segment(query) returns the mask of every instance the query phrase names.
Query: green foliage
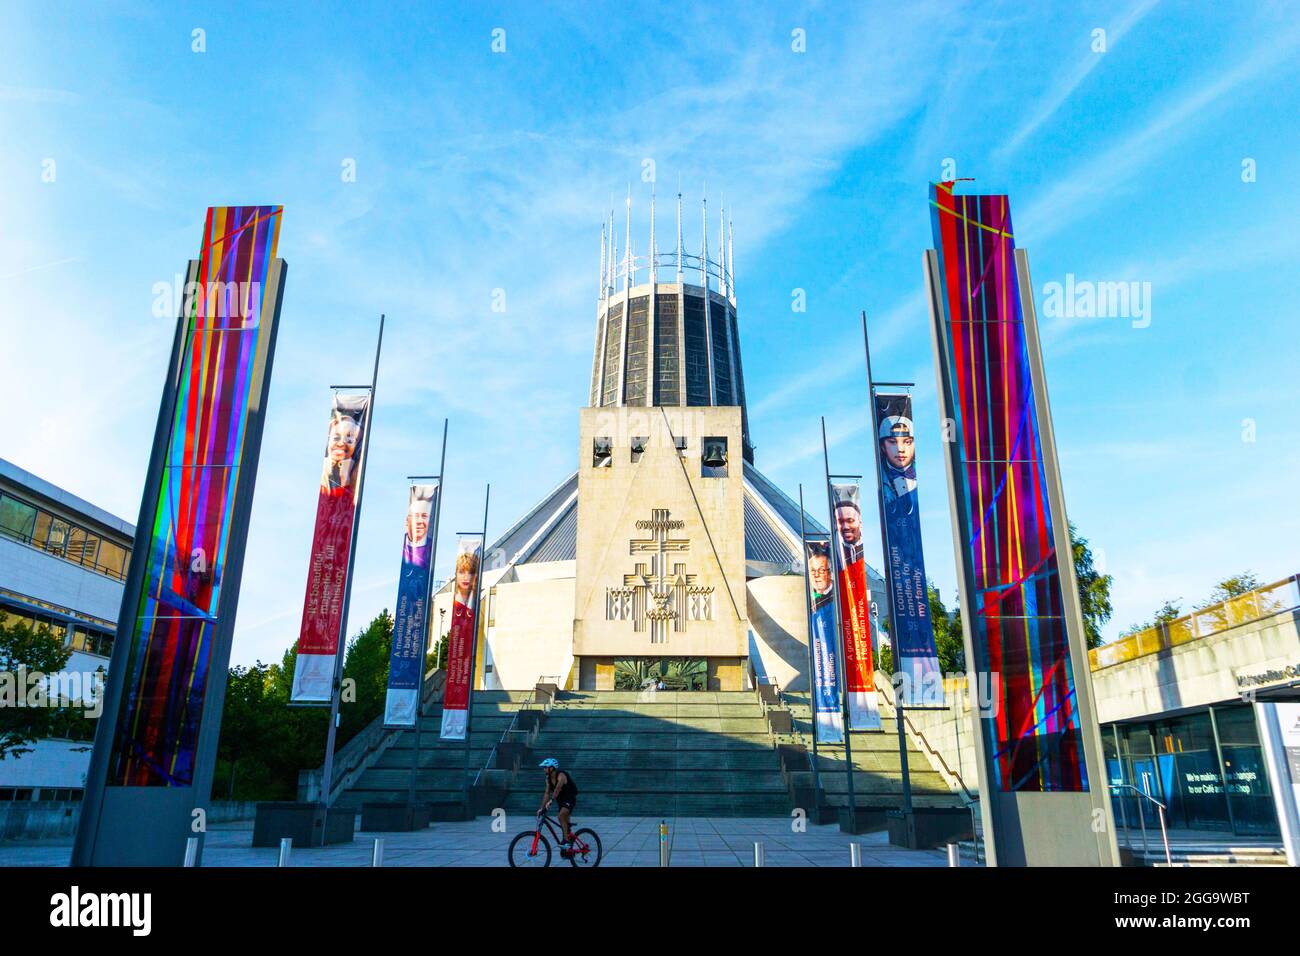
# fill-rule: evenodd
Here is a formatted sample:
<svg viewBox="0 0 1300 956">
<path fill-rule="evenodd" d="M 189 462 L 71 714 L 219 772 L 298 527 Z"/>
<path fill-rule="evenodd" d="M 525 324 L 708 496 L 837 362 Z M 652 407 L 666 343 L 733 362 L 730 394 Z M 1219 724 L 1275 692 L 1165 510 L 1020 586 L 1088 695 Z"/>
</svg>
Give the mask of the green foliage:
<svg viewBox="0 0 1300 956">
<path fill-rule="evenodd" d="M 1152 620 L 1130 626 L 1121 633 L 1120 637 L 1126 637 L 1147 629 L 1168 623 L 1182 616 L 1181 603 L 1181 597 L 1170 600 L 1166 600 L 1156 612 Z"/>
<path fill-rule="evenodd" d="M 705 690 L 707 683 L 707 661 L 696 658 L 661 659 L 637 658 L 615 660 L 614 665 L 615 688 L 621 690 L 637 690 L 662 680 L 667 690 Z"/>
<path fill-rule="evenodd" d="M 44 737 L 68 737 L 85 740 L 93 738 L 94 722 L 87 717 L 85 704 L 77 705 L 64 701 L 55 706 L 24 706 L 30 701 L 28 681 L 19 677 L 36 674 L 51 675 L 60 672 L 67 665 L 71 652 L 44 624 L 34 629 L 23 621 L 9 625 L 0 623 L 0 700 L 0 760 L 10 756 L 19 757 L 32 750 L 31 744 Z"/>
<path fill-rule="evenodd" d="M 1112 614 L 1112 607 L 1110 599 L 1110 589 L 1113 579 L 1109 574 L 1103 575 L 1096 568 L 1088 541 L 1079 534 L 1072 522 L 1069 527 L 1080 606 L 1084 623 L 1087 648 L 1099 647 L 1102 642 L 1101 628 L 1108 622 Z"/>
<path fill-rule="evenodd" d="M 289 705 L 297 650 L 290 646 L 279 663 L 232 668 L 230 672 L 213 791 L 231 800 L 295 799 L 300 771 L 322 766 L 329 719 L 329 707 L 294 707 Z M 386 609 L 349 642 L 343 669 L 344 686 L 351 689 L 342 700 L 336 747 L 341 747 L 382 713 L 386 694 L 393 619 Z"/>
<path fill-rule="evenodd" d="M 1244 571 L 1224 579 L 1217 584 L 1211 593 L 1209 599 L 1198 607 L 1202 608 L 1239 597 L 1262 586 L 1263 582 L 1251 571 Z"/>
</svg>

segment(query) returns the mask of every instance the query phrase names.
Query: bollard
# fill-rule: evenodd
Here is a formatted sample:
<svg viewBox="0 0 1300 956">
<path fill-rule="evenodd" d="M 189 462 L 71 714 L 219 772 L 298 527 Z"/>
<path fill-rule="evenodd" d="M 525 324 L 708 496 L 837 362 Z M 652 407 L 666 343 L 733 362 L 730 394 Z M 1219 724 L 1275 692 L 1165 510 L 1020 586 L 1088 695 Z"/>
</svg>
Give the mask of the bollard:
<svg viewBox="0 0 1300 956">
<path fill-rule="evenodd" d="M 659 833 L 660 867 L 669 867 L 668 833 L 668 828 L 665 821 L 661 821 L 659 828 Z"/>
<path fill-rule="evenodd" d="M 763 844 L 756 841 L 754 844 L 754 868 L 760 868 L 765 866 L 765 857 Z"/>
<path fill-rule="evenodd" d="M 383 838 L 374 838 L 372 853 L 372 867 L 383 867 L 384 846 L 384 842 Z"/>
<path fill-rule="evenodd" d="M 958 843 L 947 843 L 947 858 L 949 867 L 960 867 L 960 848 Z"/>
<path fill-rule="evenodd" d="M 850 854 L 850 867 L 857 868 L 861 868 L 861 846 L 856 843 L 849 844 Z"/>
<path fill-rule="evenodd" d="M 195 867 L 197 863 L 199 840 L 198 836 L 191 836 L 187 840 L 183 866 L 187 868 Z"/>
<path fill-rule="evenodd" d="M 277 867 L 285 867 L 289 866 L 290 855 L 292 846 L 292 837 L 283 837 L 280 842 L 280 849 Z"/>
</svg>

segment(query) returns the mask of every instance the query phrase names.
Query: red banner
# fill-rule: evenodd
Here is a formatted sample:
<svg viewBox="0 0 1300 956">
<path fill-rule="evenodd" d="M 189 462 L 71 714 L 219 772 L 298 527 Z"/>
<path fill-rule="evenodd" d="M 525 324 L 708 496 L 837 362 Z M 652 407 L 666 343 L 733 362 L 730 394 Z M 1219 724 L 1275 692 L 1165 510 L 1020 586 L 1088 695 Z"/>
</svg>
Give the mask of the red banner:
<svg viewBox="0 0 1300 956">
<path fill-rule="evenodd" d="M 482 536 L 474 535 L 460 538 L 454 574 L 452 620 L 447 638 L 446 675 L 440 736 L 444 739 L 465 739 L 472 682 L 473 656 L 477 632 L 477 616 L 482 544 Z"/>
<path fill-rule="evenodd" d="M 858 484 L 836 484 L 832 486 L 834 502 L 834 533 L 840 556 L 838 581 L 840 592 L 840 609 L 850 730 L 872 730 L 881 728 L 878 702 L 875 694 L 869 610 L 870 597 L 866 576 L 859 497 L 860 490 Z"/>
<path fill-rule="evenodd" d="M 351 396 L 335 395 L 319 489 L 318 504 L 292 691 L 293 703 L 329 703 L 337 658 L 341 650 L 340 633 L 346 593 L 356 502 L 359 496 L 363 468 L 364 433 L 369 409 L 369 395 Z"/>
</svg>

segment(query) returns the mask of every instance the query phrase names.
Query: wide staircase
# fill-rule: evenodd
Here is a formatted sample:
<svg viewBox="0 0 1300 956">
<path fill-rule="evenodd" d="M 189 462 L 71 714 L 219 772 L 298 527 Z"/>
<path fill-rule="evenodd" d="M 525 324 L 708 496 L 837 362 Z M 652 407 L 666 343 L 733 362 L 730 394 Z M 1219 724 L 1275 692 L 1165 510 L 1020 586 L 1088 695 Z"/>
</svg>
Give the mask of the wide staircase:
<svg viewBox="0 0 1300 956">
<path fill-rule="evenodd" d="M 564 768 L 571 769 L 579 789 L 578 813 L 582 816 L 789 816 L 791 801 L 762 706 L 753 692 L 569 691 L 558 694 L 531 748 L 536 758 L 556 757 Z M 504 801 L 507 811 L 535 810 L 541 795 L 542 777 L 533 767 L 523 767 Z"/>
<path fill-rule="evenodd" d="M 852 756 L 854 803 L 859 809 L 886 810 L 903 807 L 903 779 L 896 724 L 892 708 L 881 700 L 881 731 L 853 731 L 849 741 Z M 968 805 L 949 786 L 909 735 L 907 741 L 908 773 L 913 808 L 961 808 Z M 817 744 L 817 767 L 823 804 L 836 809 L 849 806 L 845 745 Z M 811 751 L 812 720 L 807 693 L 782 693 L 783 705 L 791 712 L 795 734 L 782 736 L 780 742 L 799 744 Z M 795 785 L 812 790 L 811 763 L 805 772 L 792 774 Z"/>
<path fill-rule="evenodd" d="M 437 803 L 454 803 L 461 800 L 464 792 L 465 745 L 461 740 L 440 740 L 439 735 L 442 713 L 441 702 L 435 701 L 427 707 L 421 720 L 419 766 L 416 776 L 417 799 Z M 337 806 L 353 809 L 370 802 L 404 802 L 408 796 L 416 733 L 413 729 L 401 732 L 336 800 Z M 472 782 L 520 708 L 532 695 L 526 691 L 478 691 L 473 694 L 474 706 L 470 737 L 469 778 Z"/>
</svg>

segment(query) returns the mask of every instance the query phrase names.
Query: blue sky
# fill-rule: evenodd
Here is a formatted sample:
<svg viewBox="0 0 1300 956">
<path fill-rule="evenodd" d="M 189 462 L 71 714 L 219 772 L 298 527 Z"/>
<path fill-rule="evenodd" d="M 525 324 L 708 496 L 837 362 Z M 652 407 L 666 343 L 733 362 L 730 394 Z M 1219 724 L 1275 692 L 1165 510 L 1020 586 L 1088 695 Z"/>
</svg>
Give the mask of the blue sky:
<svg viewBox="0 0 1300 956">
<path fill-rule="evenodd" d="M 276 659 L 297 636 L 330 382 L 366 380 L 378 313 L 389 315 L 352 605 L 355 627 L 394 601 L 406 475 L 435 469 L 442 418 L 451 418 L 440 575 L 455 531 L 479 526 L 484 483 L 493 483 L 489 533 L 502 532 L 576 465 L 577 408 L 588 398 L 600 225 L 632 181 L 634 232 L 644 250 L 649 186 L 639 179 L 652 158 L 662 200 L 683 189 L 688 247 L 699 244 L 698 201 L 707 182 L 713 231 L 721 200 L 734 221 L 737 295 L 757 465 L 793 495 L 800 483 L 820 503 L 819 416 L 826 416 L 834 471 L 869 472 L 858 310 L 869 311 L 878 375 L 915 381 L 927 569 L 952 604 L 954 573 L 920 257 L 931 241 L 926 189 L 951 159 L 976 190 L 1010 193 L 1018 244 L 1029 252 L 1039 306 L 1049 282 L 1150 282 L 1150 326 L 1122 318 L 1042 318 L 1045 359 L 1069 513 L 1114 578 L 1112 636 L 1168 599 L 1200 600 L 1220 577 L 1248 568 L 1269 581 L 1297 571 L 1293 483 L 1300 470 L 1296 320 L 1300 170 L 1300 14 L 1285 4 L 1068 4 L 648 4 L 256 4 L 6 4 L 0 12 L 0 376 L 11 399 L 0 455 L 134 521 L 172 329 L 152 314 L 153 290 L 195 256 L 207 205 L 283 203 L 280 251 L 290 267 L 233 656 L 234 662 Z M 792 290 L 806 290 L 807 312 L 792 312 Z M 192 30 L 203 29 L 207 51 L 192 52 Z M 490 49 L 495 28 L 505 30 L 506 52 Z M 506 312 L 491 311 L 496 288 L 506 291 Z M 1093 52 L 1095 29 L 1106 30 L 1106 53 Z M 661 203 L 660 231 L 670 232 L 670 202 Z M 356 182 L 341 181 L 344 161 L 355 160 Z M 792 50 L 793 30 L 804 30 L 806 52 Z"/>
</svg>

